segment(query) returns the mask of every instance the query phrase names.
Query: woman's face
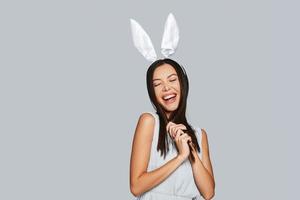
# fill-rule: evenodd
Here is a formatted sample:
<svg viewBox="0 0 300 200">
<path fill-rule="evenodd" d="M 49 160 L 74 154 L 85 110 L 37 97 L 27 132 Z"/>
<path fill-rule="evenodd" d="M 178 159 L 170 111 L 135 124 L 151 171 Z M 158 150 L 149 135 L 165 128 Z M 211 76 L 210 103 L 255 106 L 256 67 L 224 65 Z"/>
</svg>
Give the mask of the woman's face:
<svg viewBox="0 0 300 200">
<path fill-rule="evenodd" d="M 175 111 L 178 107 L 180 99 L 180 83 L 175 69 L 169 64 L 164 64 L 155 69 L 153 76 L 153 85 L 156 98 L 159 104 L 163 107 L 167 114 L 168 116 L 170 112 L 171 112 Z"/>
</svg>

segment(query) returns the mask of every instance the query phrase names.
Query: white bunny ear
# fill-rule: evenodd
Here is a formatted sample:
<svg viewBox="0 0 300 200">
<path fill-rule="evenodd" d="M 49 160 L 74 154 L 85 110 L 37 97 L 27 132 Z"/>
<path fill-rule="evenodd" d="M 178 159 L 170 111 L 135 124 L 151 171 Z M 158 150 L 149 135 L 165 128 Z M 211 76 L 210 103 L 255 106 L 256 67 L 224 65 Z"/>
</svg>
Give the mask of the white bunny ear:
<svg viewBox="0 0 300 200">
<path fill-rule="evenodd" d="M 161 46 L 161 53 L 166 57 L 168 57 L 174 53 L 178 45 L 179 37 L 179 31 L 176 20 L 172 13 L 171 12 L 168 16 L 168 17 L 165 24 L 163 36 Z"/>
<path fill-rule="evenodd" d="M 130 19 L 131 24 L 131 28 L 133 41 L 135 46 L 138 50 L 147 60 L 152 62 L 156 60 L 157 58 L 157 56 L 154 48 L 150 38 L 143 28 L 142 28 L 140 24 L 133 19 Z"/>
</svg>

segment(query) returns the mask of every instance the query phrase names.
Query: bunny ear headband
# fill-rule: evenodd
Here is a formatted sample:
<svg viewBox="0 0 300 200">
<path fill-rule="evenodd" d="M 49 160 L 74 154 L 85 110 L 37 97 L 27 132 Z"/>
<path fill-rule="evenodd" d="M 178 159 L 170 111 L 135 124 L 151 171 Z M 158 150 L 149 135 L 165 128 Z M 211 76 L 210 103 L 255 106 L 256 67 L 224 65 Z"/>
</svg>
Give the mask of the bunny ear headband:
<svg viewBox="0 0 300 200">
<path fill-rule="evenodd" d="M 154 48 L 150 38 L 143 28 L 142 28 L 140 24 L 133 19 L 130 19 L 132 35 L 133 41 L 135 46 L 138 50 L 146 59 L 147 60 L 153 62 L 158 59 Z M 165 58 L 166 58 L 175 53 L 175 51 L 178 45 L 179 37 L 179 31 L 175 18 L 172 13 L 170 13 L 165 23 L 163 36 L 161 46 L 161 52 Z"/>
</svg>

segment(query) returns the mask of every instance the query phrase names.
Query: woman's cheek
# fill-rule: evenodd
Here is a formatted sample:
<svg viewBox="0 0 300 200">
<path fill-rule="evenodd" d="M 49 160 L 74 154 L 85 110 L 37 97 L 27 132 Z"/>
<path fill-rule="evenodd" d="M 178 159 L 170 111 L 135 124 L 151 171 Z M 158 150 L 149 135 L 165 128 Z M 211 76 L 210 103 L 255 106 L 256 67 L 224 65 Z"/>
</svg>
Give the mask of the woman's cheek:
<svg viewBox="0 0 300 200">
<path fill-rule="evenodd" d="M 154 90 L 157 101 L 159 101 L 159 91 L 158 93 L 157 89 Z"/>
</svg>

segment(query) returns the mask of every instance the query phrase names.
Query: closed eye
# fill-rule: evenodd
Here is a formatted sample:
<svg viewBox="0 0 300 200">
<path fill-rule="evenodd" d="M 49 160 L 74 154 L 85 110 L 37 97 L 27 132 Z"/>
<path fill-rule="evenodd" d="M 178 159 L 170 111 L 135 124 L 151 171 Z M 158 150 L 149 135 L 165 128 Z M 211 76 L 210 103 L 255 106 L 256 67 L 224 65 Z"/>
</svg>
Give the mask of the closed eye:
<svg viewBox="0 0 300 200">
<path fill-rule="evenodd" d="M 171 79 L 170 82 L 173 82 L 177 80 L 177 78 L 173 79 Z M 154 86 L 155 87 L 160 85 L 160 83 L 156 84 L 153 84 Z"/>
</svg>

